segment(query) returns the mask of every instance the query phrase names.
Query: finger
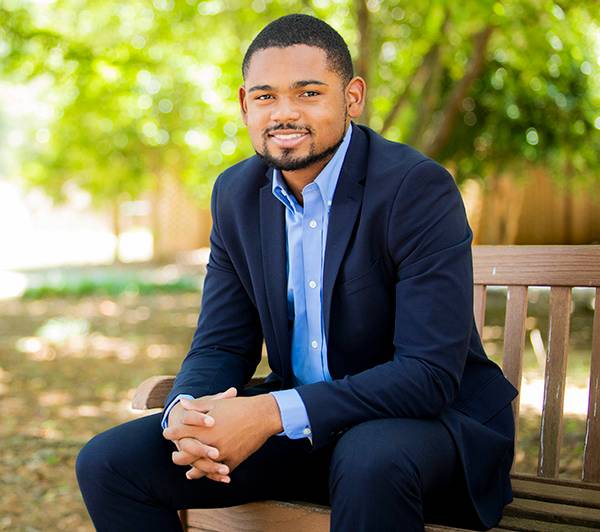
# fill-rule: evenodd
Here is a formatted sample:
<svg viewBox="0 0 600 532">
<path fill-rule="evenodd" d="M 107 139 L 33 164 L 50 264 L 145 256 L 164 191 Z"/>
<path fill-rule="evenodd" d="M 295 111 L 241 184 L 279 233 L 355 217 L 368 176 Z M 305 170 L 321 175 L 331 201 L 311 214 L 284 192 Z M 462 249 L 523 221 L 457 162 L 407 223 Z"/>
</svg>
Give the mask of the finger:
<svg viewBox="0 0 600 532">
<path fill-rule="evenodd" d="M 206 434 L 198 431 L 204 431 L 208 429 L 200 427 L 194 425 L 180 424 L 175 425 L 164 428 L 162 433 L 164 438 L 173 441 L 180 440 L 184 438 L 199 438 L 201 434 Z"/>
<path fill-rule="evenodd" d="M 179 466 L 189 465 L 199 458 L 191 454 L 184 451 L 173 451 L 171 457 L 172 455 L 172 462 Z"/>
<path fill-rule="evenodd" d="M 226 483 L 230 483 L 231 479 L 230 477 L 226 475 L 221 475 L 210 474 L 206 475 L 206 477 L 214 481 Z"/>
<path fill-rule="evenodd" d="M 193 462 L 193 466 L 205 474 L 214 474 L 224 476 L 229 474 L 230 470 L 228 466 L 224 464 L 214 462 L 211 460 L 201 458 Z"/>
<path fill-rule="evenodd" d="M 209 411 L 214 406 L 211 398 L 201 397 L 203 398 L 193 399 L 181 398 L 180 402 L 184 409 L 196 411 L 204 413 Z"/>
<path fill-rule="evenodd" d="M 186 472 L 186 476 L 189 480 L 193 480 L 201 478 L 207 475 L 194 467 L 192 467 L 187 471 Z"/>
<path fill-rule="evenodd" d="M 203 443 L 194 438 L 183 438 L 179 440 L 180 446 L 180 450 L 184 451 L 196 457 L 196 459 L 201 458 L 206 458 L 214 460 L 218 459 L 219 455 L 219 450 L 216 448 Z"/>
<path fill-rule="evenodd" d="M 200 426 L 205 426 L 209 427 L 213 426 L 215 422 L 214 418 L 209 415 L 203 413 L 195 410 L 185 410 L 181 418 L 182 423 L 187 425 Z"/>
<path fill-rule="evenodd" d="M 211 474 L 206 474 L 194 467 L 186 472 L 186 477 L 191 480 L 197 479 L 201 478 L 205 476 L 211 480 L 218 482 L 226 483 L 230 483 L 231 480 L 229 476 L 225 475 Z"/>
<path fill-rule="evenodd" d="M 230 387 L 229 389 L 217 394 L 204 396 L 196 399 L 181 398 L 180 404 L 187 410 L 193 410 L 203 412 L 208 412 L 214 406 L 213 401 L 219 399 L 232 398 L 237 396 L 237 389 L 234 387 Z"/>
<path fill-rule="evenodd" d="M 237 395 L 237 390 L 235 387 L 231 387 L 229 388 L 223 392 L 214 395 L 213 398 L 216 399 L 220 399 L 236 397 Z"/>
</svg>

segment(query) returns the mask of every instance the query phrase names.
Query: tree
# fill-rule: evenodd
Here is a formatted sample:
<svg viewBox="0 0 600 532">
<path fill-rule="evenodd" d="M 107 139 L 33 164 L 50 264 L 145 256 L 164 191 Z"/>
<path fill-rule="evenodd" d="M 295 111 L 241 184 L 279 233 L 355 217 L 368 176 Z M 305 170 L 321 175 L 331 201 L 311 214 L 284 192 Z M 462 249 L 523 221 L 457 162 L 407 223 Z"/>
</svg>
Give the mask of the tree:
<svg viewBox="0 0 600 532">
<path fill-rule="evenodd" d="M 594 2 L 483 1 L 458 4 L 443 0 L 421 2 L 365 0 L 329 2 L 255 0 L 249 7 L 232 0 L 133 0 L 129 2 L 78 0 L 59 0 L 49 5 L 9 3 L 0 9 L 2 28 L 0 33 L 1 75 L 22 83 L 42 78 L 56 112 L 48 132 L 23 154 L 23 170 L 28 182 L 60 198 L 68 181 L 91 193 L 98 205 L 110 205 L 158 186 L 165 175 L 177 175 L 200 202 L 207 202 L 214 179 L 221 170 L 253 152 L 238 115 L 235 90 L 241 81 L 240 58 L 254 35 L 270 20 L 290 12 L 312 13 L 330 22 L 347 38 L 356 61 L 356 70 L 369 81 L 369 105 L 364 121 L 393 139 L 408 142 L 455 168 L 458 178 L 493 176 L 529 161 L 552 167 L 557 174 L 583 180 L 597 180 L 600 120 L 598 116 L 600 81 L 591 33 L 599 27 Z"/>
</svg>

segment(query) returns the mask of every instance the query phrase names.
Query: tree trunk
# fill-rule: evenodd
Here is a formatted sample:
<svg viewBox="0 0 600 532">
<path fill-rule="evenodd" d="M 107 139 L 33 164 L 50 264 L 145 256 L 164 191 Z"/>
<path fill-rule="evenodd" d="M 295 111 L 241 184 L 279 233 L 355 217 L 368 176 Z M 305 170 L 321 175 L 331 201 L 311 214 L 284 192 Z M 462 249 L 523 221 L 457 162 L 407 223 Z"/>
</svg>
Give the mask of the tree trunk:
<svg viewBox="0 0 600 532">
<path fill-rule="evenodd" d="M 366 0 L 356 0 L 357 25 L 359 34 L 358 51 L 358 57 L 356 61 L 356 74 L 364 79 L 368 86 L 370 75 L 371 36 L 371 26 L 370 13 L 368 9 Z M 365 104 L 361 122 L 368 125 L 370 118 L 370 100 L 366 97 Z"/>
<path fill-rule="evenodd" d="M 457 83 L 448 98 L 443 110 L 441 119 L 436 134 L 425 151 L 430 157 L 435 158 L 443 150 L 451 136 L 453 129 L 459 114 L 462 101 L 468 94 L 474 82 L 480 75 L 483 70 L 488 43 L 493 30 L 493 26 L 487 26 L 485 29 L 475 35 L 474 39 L 473 52 L 465 73 L 461 80 Z"/>
<path fill-rule="evenodd" d="M 112 232 L 115 238 L 115 246 L 113 254 L 113 264 L 119 264 L 121 263 L 119 250 L 120 246 L 120 240 L 122 229 L 121 225 L 120 210 L 120 203 L 121 203 L 119 198 L 115 198 L 112 202 L 111 207 L 111 218 Z"/>
<path fill-rule="evenodd" d="M 152 257 L 153 261 L 158 262 L 162 259 L 161 246 L 162 233 L 161 224 L 161 204 L 162 178 L 159 172 L 156 172 L 156 178 L 155 187 L 152 192 L 151 201 L 151 227 L 153 246 L 153 255 Z"/>
</svg>

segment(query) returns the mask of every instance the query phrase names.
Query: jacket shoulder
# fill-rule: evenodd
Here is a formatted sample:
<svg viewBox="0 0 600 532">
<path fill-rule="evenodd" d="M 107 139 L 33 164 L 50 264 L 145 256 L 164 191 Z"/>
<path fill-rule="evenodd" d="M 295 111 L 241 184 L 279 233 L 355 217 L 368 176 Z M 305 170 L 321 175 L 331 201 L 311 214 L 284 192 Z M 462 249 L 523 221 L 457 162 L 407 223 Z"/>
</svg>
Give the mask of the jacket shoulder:
<svg viewBox="0 0 600 532">
<path fill-rule="evenodd" d="M 400 186 L 410 174 L 423 174 L 414 176 L 417 180 L 428 175 L 434 178 L 438 178 L 454 180 L 446 169 L 440 164 L 418 150 L 406 144 L 387 139 L 368 128 L 360 127 L 367 135 L 369 141 L 368 156 L 368 167 L 367 174 L 371 180 L 379 182 L 381 181 L 388 185 L 394 184 Z"/>
<path fill-rule="evenodd" d="M 256 190 L 266 184 L 267 180 L 266 175 L 268 168 L 258 156 L 254 155 L 233 165 L 222 172 L 218 177 L 215 183 L 215 189 L 218 189 L 220 194 L 232 194 L 237 195 Z"/>
</svg>

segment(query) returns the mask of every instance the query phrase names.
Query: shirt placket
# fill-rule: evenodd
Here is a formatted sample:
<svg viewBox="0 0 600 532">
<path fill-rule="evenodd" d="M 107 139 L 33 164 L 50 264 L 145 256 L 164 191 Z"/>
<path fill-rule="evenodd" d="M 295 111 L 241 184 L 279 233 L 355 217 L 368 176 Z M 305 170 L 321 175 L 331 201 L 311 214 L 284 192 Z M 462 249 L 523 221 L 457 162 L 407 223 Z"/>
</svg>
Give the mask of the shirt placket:
<svg viewBox="0 0 600 532">
<path fill-rule="evenodd" d="M 303 189 L 304 213 L 302 223 L 302 239 L 305 279 L 304 284 L 307 311 L 308 333 L 308 351 L 310 355 L 311 364 L 315 375 L 320 375 L 324 378 L 322 359 L 323 347 L 322 339 L 321 278 L 322 238 L 323 206 L 319 189 L 316 183 L 311 183 Z"/>
</svg>

